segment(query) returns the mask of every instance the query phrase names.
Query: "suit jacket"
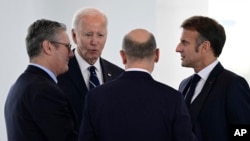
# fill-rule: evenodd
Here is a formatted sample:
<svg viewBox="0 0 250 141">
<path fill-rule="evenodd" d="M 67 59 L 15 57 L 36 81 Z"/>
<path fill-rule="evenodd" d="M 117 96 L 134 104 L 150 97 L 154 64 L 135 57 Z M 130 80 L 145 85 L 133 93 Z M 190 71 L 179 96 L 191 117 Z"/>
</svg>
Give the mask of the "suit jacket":
<svg viewBox="0 0 250 141">
<path fill-rule="evenodd" d="M 190 115 L 193 125 L 194 131 L 199 141 L 228 141 L 230 136 L 230 128 L 236 125 L 250 125 L 250 91 L 249 86 L 245 79 L 238 75 L 234 73 L 223 68 L 223 67 L 219 62 L 211 72 L 202 89 L 200 93 L 195 100 L 194 100 L 189 108 Z M 184 95 L 188 88 L 191 77 L 189 77 L 181 82 L 179 89 Z"/>
<path fill-rule="evenodd" d="M 59 85 L 69 97 L 76 112 L 78 119 L 79 124 L 82 118 L 84 103 L 86 94 L 88 91 L 88 89 L 86 85 L 79 66 L 75 56 L 70 59 L 69 64 L 69 71 L 58 77 L 58 83 Z M 103 78 L 103 82 L 107 82 L 115 78 L 121 74 L 124 70 L 108 61 L 102 58 L 100 58 L 100 62 L 102 70 Z"/>
<path fill-rule="evenodd" d="M 79 126 L 76 119 L 76 116 L 67 96 L 63 92 L 59 87 L 52 79 L 48 74 L 41 69 L 37 67 L 29 65 L 24 73 L 20 75 L 20 76 L 10 90 L 5 104 L 5 117 L 8 137 L 8 141 L 72 141 L 77 140 L 78 130 Z"/>
<path fill-rule="evenodd" d="M 180 141 L 189 141 L 193 140 L 193 136 L 191 127 L 191 123 L 187 109 L 182 96 L 177 90 L 156 81 L 146 72 L 134 71 L 130 71 L 124 73 L 118 78 L 92 90 L 87 94 L 84 116 L 79 133 L 79 141 L 173 141 L 171 140 Z"/>
</svg>

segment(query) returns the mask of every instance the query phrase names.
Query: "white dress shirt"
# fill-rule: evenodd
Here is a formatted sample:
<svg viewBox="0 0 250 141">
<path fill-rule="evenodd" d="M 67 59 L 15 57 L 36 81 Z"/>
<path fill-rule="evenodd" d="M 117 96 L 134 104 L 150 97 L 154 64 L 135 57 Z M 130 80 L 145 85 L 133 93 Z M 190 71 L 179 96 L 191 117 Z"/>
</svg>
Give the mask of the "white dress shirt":
<svg viewBox="0 0 250 141">
<path fill-rule="evenodd" d="M 196 87 L 195 90 L 194 94 L 191 100 L 191 104 L 197 96 L 198 96 L 202 89 L 209 75 L 214 68 L 219 62 L 220 61 L 216 60 L 215 61 L 203 69 L 199 72 L 197 73 L 201 78 L 199 82 L 198 82 Z"/>
<path fill-rule="evenodd" d="M 83 59 L 82 58 L 79 54 L 77 50 L 75 50 L 75 56 L 78 63 L 83 77 L 86 85 L 89 89 L 89 81 L 90 73 L 88 69 L 89 66 L 92 66 Z M 93 66 L 97 67 L 96 68 L 96 73 L 100 83 L 100 85 L 103 84 L 103 78 L 100 62 L 100 58 L 98 58 L 96 62 Z"/>
</svg>

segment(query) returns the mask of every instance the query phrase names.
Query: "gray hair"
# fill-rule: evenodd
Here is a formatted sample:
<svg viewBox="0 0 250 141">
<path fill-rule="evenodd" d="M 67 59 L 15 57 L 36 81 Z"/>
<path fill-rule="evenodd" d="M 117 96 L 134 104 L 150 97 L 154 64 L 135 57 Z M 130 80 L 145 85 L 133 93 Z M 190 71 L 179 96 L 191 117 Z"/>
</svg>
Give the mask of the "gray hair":
<svg viewBox="0 0 250 141">
<path fill-rule="evenodd" d="M 99 15 L 103 16 L 104 19 L 106 23 L 106 27 L 108 23 L 108 21 L 107 16 L 101 11 L 97 9 L 93 8 L 84 8 L 77 10 L 74 15 L 73 17 L 72 24 L 72 28 L 75 29 L 77 28 L 80 21 L 83 16 L 92 16 Z"/>
<path fill-rule="evenodd" d="M 46 40 L 50 40 L 48 41 L 55 40 L 56 40 L 57 36 L 56 36 L 59 31 L 66 31 L 66 25 L 58 22 L 45 19 L 41 19 L 36 21 L 29 26 L 28 31 L 26 38 L 26 47 L 28 55 L 30 59 L 40 54 L 43 41 Z"/>
</svg>

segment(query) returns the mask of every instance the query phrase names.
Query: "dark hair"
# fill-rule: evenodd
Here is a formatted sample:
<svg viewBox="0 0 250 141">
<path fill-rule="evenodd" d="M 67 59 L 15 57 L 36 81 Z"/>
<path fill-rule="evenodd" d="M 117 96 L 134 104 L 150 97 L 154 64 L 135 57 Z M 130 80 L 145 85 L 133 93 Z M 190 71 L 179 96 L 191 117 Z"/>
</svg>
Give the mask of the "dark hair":
<svg viewBox="0 0 250 141">
<path fill-rule="evenodd" d="M 125 51 L 127 55 L 131 57 L 143 59 L 144 58 L 149 57 L 153 55 L 156 48 L 156 43 L 155 38 L 153 34 L 150 34 L 149 39 L 147 41 L 142 43 L 138 42 L 135 41 L 128 36 L 125 36 L 123 40 L 123 44 L 122 47 L 124 51 Z"/>
<path fill-rule="evenodd" d="M 66 31 L 66 25 L 58 22 L 45 19 L 41 19 L 36 21 L 29 26 L 28 31 L 26 38 L 26 47 L 29 58 L 32 58 L 40 53 L 41 49 L 42 43 L 44 40 L 56 40 L 57 36 L 55 35 L 60 31 Z"/>
<path fill-rule="evenodd" d="M 215 56 L 218 57 L 221 53 L 226 40 L 226 35 L 223 26 L 213 19 L 209 18 L 210 17 L 198 16 L 194 16 L 187 19 L 182 23 L 181 27 L 185 29 L 192 30 L 196 30 L 200 35 L 197 40 L 197 44 L 203 41 L 199 41 L 201 40 L 206 41 L 204 40 L 208 40 L 211 44 L 212 49 Z"/>
</svg>

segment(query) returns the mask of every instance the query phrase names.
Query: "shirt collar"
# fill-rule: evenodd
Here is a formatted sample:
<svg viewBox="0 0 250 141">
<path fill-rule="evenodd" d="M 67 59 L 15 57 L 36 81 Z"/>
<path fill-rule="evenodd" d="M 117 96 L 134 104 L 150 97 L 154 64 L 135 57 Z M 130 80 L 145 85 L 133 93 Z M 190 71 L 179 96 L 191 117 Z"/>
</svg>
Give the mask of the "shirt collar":
<svg viewBox="0 0 250 141">
<path fill-rule="evenodd" d="M 208 77 L 211 72 L 214 68 L 219 62 L 220 61 L 216 60 L 215 61 L 203 69 L 199 72 L 197 73 L 202 79 L 207 80 Z"/>
<path fill-rule="evenodd" d="M 75 50 L 75 55 L 79 65 L 82 70 L 83 71 L 89 70 L 87 69 L 89 68 L 87 67 L 92 66 L 82 58 L 79 54 L 77 50 Z M 94 62 L 96 63 L 92 65 L 95 66 L 97 71 L 100 72 L 101 72 L 100 61 L 99 62 L 100 58 L 98 58 L 96 62 Z"/>
<path fill-rule="evenodd" d="M 53 72 L 41 65 L 33 63 L 28 64 L 39 68 L 46 72 L 55 82 L 56 84 L 58 82 L 56 76 Z"/>
</svg>

